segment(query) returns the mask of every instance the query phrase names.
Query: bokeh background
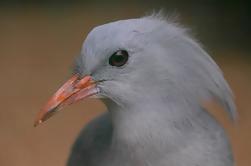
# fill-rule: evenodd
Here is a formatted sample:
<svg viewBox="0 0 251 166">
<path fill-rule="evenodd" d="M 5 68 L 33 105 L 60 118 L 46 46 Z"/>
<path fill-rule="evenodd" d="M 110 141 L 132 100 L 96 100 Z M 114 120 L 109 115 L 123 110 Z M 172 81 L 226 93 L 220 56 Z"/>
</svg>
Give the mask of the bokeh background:
<svg viewBox="0 0 251 166">
<path fill-rule="evenodd" d="M 37 128 L 33 128 L 33 120 L 35 115 L 51 94 L 69 77 L 74 56 L 78 55 L 83 41 L 87 34 L 94 26 L 116 20 L 142 16 L 155 10 L 163 9 L 171 15 L 178 15 L 180 23 L 191 28 L 193 35 L 203 43 L 204 47 L 213 57 L 223 70 L 227 79 L 232 87 L 235 94 L 239 113 L 239 121 L 234 125 L 230 122 L 225 114 L 216 106 L 211 106 L 211 110 L 223 124 L 229 134 L 238 166 L 251 166 L 251 160 L 251 65 L 251 40 L 250 36 L 251 24 L 251 6 L 249 1 L 241 0 L 158 0 L 152 1 L 134 0 L 109 0 L 105 1 L 91 0 L 74 1 L 66 0 L 0 0 L 0 71 L 1 75 L 0 88 L 0 101 L 1 105 L 0 116 L 0 166 L 60 166 L 65 164 L 72 143 L 81 128 L 98 114 L 105 110 L 104 106 L 99 100 L 90 99 L 67 108 L 45 124 Z"/>
</svg>

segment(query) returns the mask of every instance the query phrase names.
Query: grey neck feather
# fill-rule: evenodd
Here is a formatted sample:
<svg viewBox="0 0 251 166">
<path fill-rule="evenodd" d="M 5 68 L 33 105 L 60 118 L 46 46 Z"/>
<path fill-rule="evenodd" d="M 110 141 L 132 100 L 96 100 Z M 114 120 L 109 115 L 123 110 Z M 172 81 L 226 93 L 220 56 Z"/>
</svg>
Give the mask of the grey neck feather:
<svg viewBox="0 0 251 166">
<path fill-rule="evenodd" d="M 198 130 L 209 124 L 214 123 L 218 125 L 217 123 L 207 112 L 197 105 L 192 103 L 175 100 L 176 101 L 170 100 L 162 103 L 161 100 L 153 100 L 146 103 L 140 103 L 129 108 L 125 107 L 121 107 L 111 101 L 105 102 L 110 112 L 113 126 L 113 140 L 115 144 L 117 143 L 121 145 L 121 143 L 129 147 L 134 147 L 140 144 L 146 146 L 146 145 L 153 146 L 152 148 L 160 149 L 162 148 L 157 148 L 151 142 L 159 143 L 163 142 L 167 142 L 168 146 L 179 146 L 185 143 L 185 140 L 188 140 L 188 136 L 196 130 Z M 174 147 L 170 147 L 167 149 L 175 149 Z M 206 116 L 206 119 L 200 116 Z"/>
<path fill-rule="evenodd" d="M 162 160 L 164 166 L 169 161 L 168 163 L 173 163 L 177 165 L 188 164 L 196 164 L 205 160 L 210 160 L 209 165 L 218 165 L 221 161 L 227 164 L 232 162 L 231 153 L 227 139 L 223 129 L 211 115 L 201 108 L 191 103 L 185 105 L 178 102 L 169 101 L 164 103 L 154 102 L 129 108 L 121 108 L 114 103 L 105 101 L 110 112 L 113 127 L 113 131 L 111 149 L 113 155 L 112 158 L 119 158 L 118 163 L 125 159 L 126 161 L 130 160 L 131 164 L 142 165 L 161 165 Z M 225 156 L 229 156 L 226 163 L 225 160 Z M 198 158 L 198 161 L 190 159 Z M 214 148 L 210 147 L 217 146 Z M 177 158 L 173 156 L 178 156 Z"/>
</svg>

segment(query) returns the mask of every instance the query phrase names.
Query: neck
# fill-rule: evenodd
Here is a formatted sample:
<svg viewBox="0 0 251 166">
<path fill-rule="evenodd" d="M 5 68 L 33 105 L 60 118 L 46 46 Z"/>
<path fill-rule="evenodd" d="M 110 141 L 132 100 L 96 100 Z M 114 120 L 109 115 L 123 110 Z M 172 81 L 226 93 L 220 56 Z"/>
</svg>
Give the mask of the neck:
<svg viewBox="0 0 251 166">
<path fill-rule="evenodd" d="M 172 165 L 176 164 L 180 165 L 184 164 L 184 160 L 174 160 L 168 157 L 174 155 L 180 158 L 189 156 L 190 159 L 186 160 L 185 161 L 193 165 L 194 160 L 193 159 L 197 157 L 199 161 L 195 162 L 207 161 L 210 157 L 210 161 L 209 165 L 215 165 L 214 162 L 219 162 L 223 160 L 218 158 L 215 159 L 214 156 L 231 156 L 228 142 L 222 127 L 217 123 L 213 117 L 204 110 L 191 104 L 187 105 L 183 103 L 168 101 L 170 102 L 156 104 L 156 102 L 135 106 L 128 108 L 124 107 L 122 108 L 113 103 L 107 104 L 111 116 L 113 128 L 113 133 L 111 139 L 111 151 L 116 152 L 111 156 L 116 157 L 118 154 L 120 159 L 124 158 L 135 165 L 159 165 L 156 163 L 169 161 Z M 203 153 L 207 151 L 207 155 Z"/>
<path fill-rule="evenodd" d="M 128 108 L 126 107 L 122 108 L 117 105 L 113 103 L 108 103 L 109 111 L 111 112 L 113 128 L 113 143 L 126 146 L 128 148 L 133 148 L 136 146 L 140 147 L 144 147 L 145 151 L 146 149 L 150 148 L 152 152 L 155 148 L 157 150 L 168 149 L 175 150 L 176 146 L 178 147 L 186 143 L 195 127 L 196 119 L 201 112 L 195 110 L 199 109 L 187 108 L 177 107 L 177 105 L 185 105 L 175 102 L 175 106 L 173 106 L 172 101 L 169 105 L 168 103 L 149 102 L 146 104 L 138 105 Z M 165 146 L 161 145 L 165 141 Z"/>
</svg>

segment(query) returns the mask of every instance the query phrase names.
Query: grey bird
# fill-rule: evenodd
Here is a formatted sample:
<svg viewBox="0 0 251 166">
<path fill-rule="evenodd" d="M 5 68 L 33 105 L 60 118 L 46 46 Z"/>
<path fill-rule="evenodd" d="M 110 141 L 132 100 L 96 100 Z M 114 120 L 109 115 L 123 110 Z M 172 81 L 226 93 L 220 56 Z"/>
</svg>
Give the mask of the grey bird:
<svg viewBox="0 0 251 166">
<path fill-rule="evenodd" d="M 95 27 L 88 35 L 82 47 L 81 54 L 77 59 L 73 76 L 61 87 L 38 114 L 34 125 L 40 124 L 64 106 L 94 95 L 100 98 L 105 103 L 108 111 L 90 122 L 81 132 L 74 145 L 67 166 L 233 166 L 234 162 L 230 144 L 222 126 L 217 122 L 213 116 L 206 111 L 202 104 L 205 101 L 214 100 L 223 106 L 233 120 L 236 115 L 235 106 L 231 90 L 221 71 L 215 62 L 189 34 L 186 29 L 160 15 L 153 15 L 140 18 L 118 21 Z"/>
</svg>

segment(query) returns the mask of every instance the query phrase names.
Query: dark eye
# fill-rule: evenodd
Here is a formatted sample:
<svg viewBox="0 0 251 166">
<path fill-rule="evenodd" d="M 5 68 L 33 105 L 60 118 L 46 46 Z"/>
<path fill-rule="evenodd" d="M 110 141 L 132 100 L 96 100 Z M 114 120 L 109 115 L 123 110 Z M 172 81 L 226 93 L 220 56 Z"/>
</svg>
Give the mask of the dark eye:
<svg viewBox="0 0 251 166">
<path fill-rule="evenodd" d="M 116 51 L 114 54 L 110 56 L 109 60 L 109 64 L 112 66 L 120 67 L 124 65 L 128 60 L 128 56 L 129 58 L 128 52 L 124 50 L 118 50 L 120 51 Z"/>
</svg>

